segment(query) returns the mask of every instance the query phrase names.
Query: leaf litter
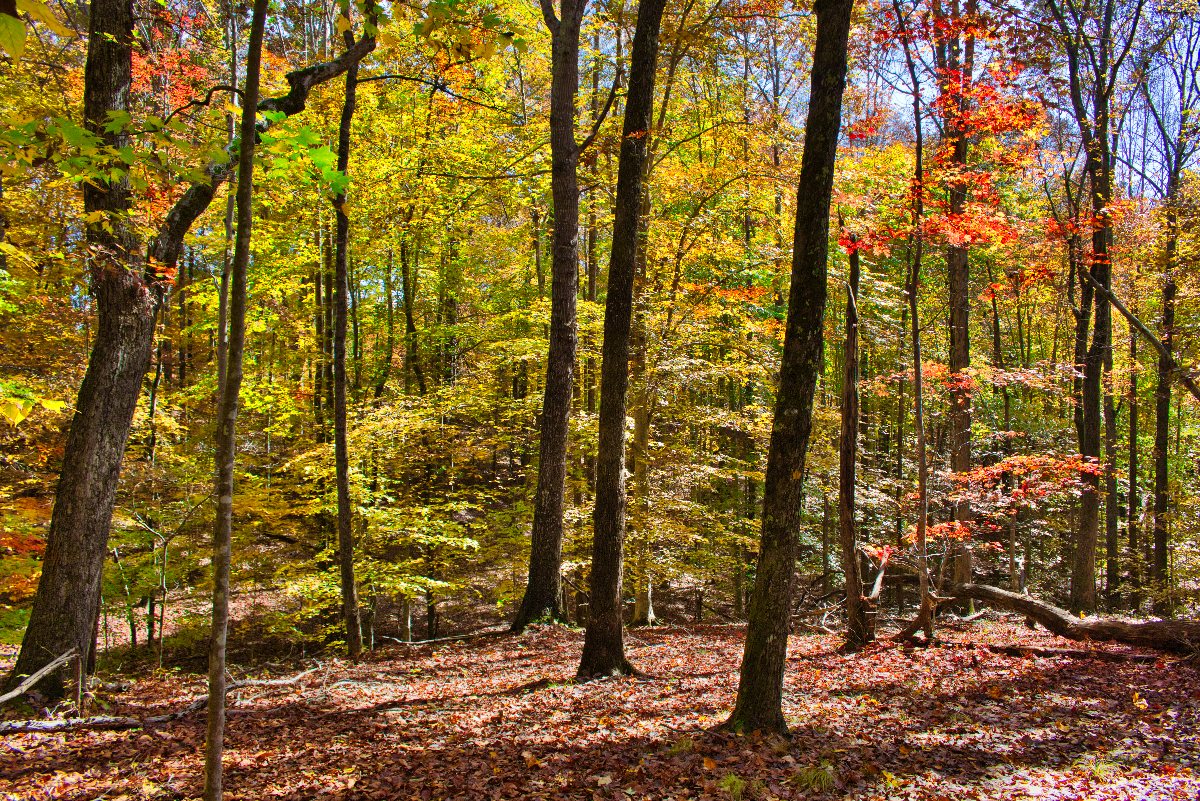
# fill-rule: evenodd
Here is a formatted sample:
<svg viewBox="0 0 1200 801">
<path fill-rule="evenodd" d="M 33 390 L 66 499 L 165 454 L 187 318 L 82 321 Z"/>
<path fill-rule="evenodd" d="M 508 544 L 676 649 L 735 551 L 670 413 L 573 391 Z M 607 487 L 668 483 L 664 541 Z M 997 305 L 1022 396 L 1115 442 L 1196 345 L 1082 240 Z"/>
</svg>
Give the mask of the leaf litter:
<svg viewBox="0 0 1200 801">
<path fill-rule="evenodd" d="M 737 626 L 662 627 L 629 632 L 627 653 L 645 676 L 575 683 L 582 635 L 562 627 L 536 627 L 524 635 L 378 649 L 358 664 L 332 658 L 294 684 L 247 686 L 232 694 L 226 741 L 226 798 L 233 799 L 802 799 L 922 800 L 1200 799 L 1200 677 L 1193 661 L 1163 658 L 1154 662 L 998 653 L 987 646 L 1063 647 L 1065 641 L 1009 623 L 943 629 L 944 644 L 924 649 L 877 643 L 855 656 L 840 654 L 835 636 L 793 636 L 787 664 L 784 710 L 792 732 L 789 739 L 717 732 L 735 697 L 744 632 Z M 196 799 L 202 791 L 203 710 L 159 727 L 129 731 L 79 730 L 6 736 L 0 749 L 0 799 Z M 178 711 L 204 690 L 203 678 L 163 672 L 101 697 L 111 715 L 147 716 Z M 1105 646 L 1105 654 L 1134 652 Z"/>
</svg>

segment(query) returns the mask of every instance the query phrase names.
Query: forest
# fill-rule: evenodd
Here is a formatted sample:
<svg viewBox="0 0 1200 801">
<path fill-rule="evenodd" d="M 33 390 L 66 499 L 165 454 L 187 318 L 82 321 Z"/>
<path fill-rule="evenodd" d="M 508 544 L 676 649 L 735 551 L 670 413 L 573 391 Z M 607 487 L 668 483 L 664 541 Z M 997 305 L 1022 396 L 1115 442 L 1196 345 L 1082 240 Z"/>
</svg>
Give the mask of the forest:
<svg viewBox="0 0 1200 801">
<path fill-rule="evenodd" d="M 83 0 L 0 0 L 0 799 L 23 799 L 1189 799 L 1200 797 L 1200 115 L 1200 6 L 1192 0 Z"/>
</svg>

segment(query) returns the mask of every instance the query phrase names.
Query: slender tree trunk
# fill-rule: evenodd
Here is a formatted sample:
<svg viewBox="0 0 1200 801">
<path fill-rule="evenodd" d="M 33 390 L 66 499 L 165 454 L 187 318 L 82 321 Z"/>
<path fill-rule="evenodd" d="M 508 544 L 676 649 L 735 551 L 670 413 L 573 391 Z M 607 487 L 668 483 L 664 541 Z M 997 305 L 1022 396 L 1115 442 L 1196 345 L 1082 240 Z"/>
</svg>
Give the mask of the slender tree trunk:
<svg viewBox="0 0 1200 801">
<path fill-rule="evenodd" d="M 386 309 L 386 335 L 384 349 L 384 353 L 374 391 L 374 395 L 377 400 L 382 396 L 390 376 L 395 346 L 394 307 L 394 297 L 392 251 L 388 250 L 384 286 Z"/>
<path fill-rule="evenodd" d="M 905 290 L 912 343 L 914 425 L 917 471 L 917 505 L 915 535 L 919 604 L 916 617 L 898 633 L 896 640 L 910 640 L 918 630 L 923 630 L 927 639 L 932 639 L 935 604 L 930 585 L 927 540 L 928 508 L 928 453 L 924 412 L 924 394 L 922 345 L 918 298 L 923 262 L 923 212 L 924 188 L 922 104 L 920 82 L 907 36 L 907 23 L 898 0 L 892 0 L 896 15 L 901 27 L 901 35 L 907 69 L 910 78 L 915 138 L 915 160 L 912 187 L 912 205 L 911 260 L 908 280 Z"/>
<path fill-rule="evenodd" d="M 8 683 L 32 673 L 74 647 L 82 656 L 89 653 L 99 600 L 104 558 L 123 454 L 144 376 L 150 365 L 156 312 L 162 288 L 154 285 L 142 255 L 143 247 L 128 223 L 131 199 L 127 178 L 84 183 L 84 212 L 100 218 L 88 224 L 85 233 L 91 255 L 88 268 L 98 314 L 94 344 L 70 425 L 39 584 L 18 659 Z M 105 131 L 110 113 L 128 111 L 134 24 L 131 0 L 94 0 L 91 9 L 85 79 L 84 124 L 110 148 L 126 146 L 127 135 Z M 39 684 L 40 691 L 56 696 L 63 694 L 68 670 L 64 668 Z"/>
<path fill-rule="evenodd" d="M 231 543 L 236 445 L 236 425 L 243 371 L 247 282 L 253 219 L 253 161 L 256 139 L 255 125 L 259 88 L 261 53 L 268 0 L 255 0 L 248 49 L 240 134 L 237 193 L 237 230 L 231 278 L 229 346 L 227 372 L 218 410 L 216 446 L 217 506 L 212 559 L 213 579 L 212 629 L 209 654 L 208 705 L 204 800 L 219 801 L 223 796 L 223 758 L 226 702 L 226 642 L 229 618 Z"/>
<path fill-rule="evenodd" d="M 1129 333 L 1129 410 L 1127 528 L 1127 548 L 1130 588 L 1126 606 L 1133 612 L 1140 608 L 1142 599 L 1141 592 L 1142 581 L 1141 538 L 1139 519 L 1141 513 L 1139 447 L 1139 394 L 1138 333 L 1131 329 Z"/>
<path fill-rule="evenodd" d="M 361 623 L 354 567 L 354 538 L 352 526 L 352 504 L 349 488 L 349 464 L 347 418 L 347 321 L 349 286 L 348 275 L 349 222 L 345 211 L 346 193 L 342 192 L 333 199 L 336 217 L 333 356 L 334 366 L 334 409 L 335 475 L 337 502 L 338 553 L 344 624 L 346 632 L 347 651 L 351 659 L 358 660 L 362 649 Z M 348 174 L 351 126 L 355 109 L 358 67 L 357 62 L 346 71 L 345 94 L 339 129 L 337 167 L 344 176 Z M 343 33 L 348 48 L 353 45 L 353 34 L 348 30 Z"/>
<path fill-rule="evenodd" d="M 783 676 L 788 638 L 805 458 L 812 422 L 813 401 L 822 356 L 828 246 L 829 211 L 847 65 L 847 46 L 853 0 L 816 0 L 817 25 L 810 97 L 798 190 L 790 290 L 779 386 L 767 466 L 760 550 L 736 703 L 726 726 L 735 730 L 786 731 L 782 705 Z"/>
<path fill-rule="evenodd" d="M 1173 605 L 1169 596 L 1169 516 L 1170 512 L 1168 451 L 1170 443 L 1171 382 L 1171 368 L 1169 360 L 1160 354 L 1155 397 L 1154 493 L 1153 510 L 1153 556 L 1150 566 L 1150 579 L 1155 614 L 1167 616 L 1173 613 Z M 1175 314 L 1178 222 L 1176 212 L 1171 207 L 1167 214 L 1168 236 L 1162 290 L 1162 341 L 1168 353 L 1173 349 Z"/>
<path fill-rule="evenodd" d="M 621 595 L 626 504 L 624 443 L 633 289 L 642 188 L 652 113 L 659 35 L 665 0 L 641 0 L 637 14 L 620 151 L 602 353 L 598 458 L 590 591 L 590 613 L 578 675 L 584 678 L 632 671 L 624 652 Z"/>
<path fill-rule="evenodd" d="M 856 522 L 856 474 L 858 446 L 859 406 L 858 377 L 858 316 L 857 303 L 860 275 L 860 259 L 855 239 L 852 235 L 849 253 L 849 278 L 846 294 L 845 333 L 843 364 L 844 369 L 841 405 L 841 425 L 839 445 L 839 501 L 838 506 L 839 536 L 846 597 L 847 630 L 846 649 L 852 651 L 858 649 L 871 638 L 863 598 L 863 586 L 859 568 Z M 823 571 L 828 567 L 823 561 Z"/>
<path fill-rule="evenodd" d="M 552 34 L 551 135 L 554 212 L 550 337 L 541 421 L 539 469 L 534 508 L 528 581 L 522 602 L 511 628 L 518 632 L 537 618 L 561 618 L 561 569 L 564 502 L 570 413 L 577 344 L 577 326 L 579 195 L 577 176 L 578 148 L 575 139 L 576 98 L 579 82 L 578 62 L 580 27 L 587 0 L 561 0 L 561 19 L 555 16 L 551 0 L 543 0 L 543 17 Z"/>
</svg>

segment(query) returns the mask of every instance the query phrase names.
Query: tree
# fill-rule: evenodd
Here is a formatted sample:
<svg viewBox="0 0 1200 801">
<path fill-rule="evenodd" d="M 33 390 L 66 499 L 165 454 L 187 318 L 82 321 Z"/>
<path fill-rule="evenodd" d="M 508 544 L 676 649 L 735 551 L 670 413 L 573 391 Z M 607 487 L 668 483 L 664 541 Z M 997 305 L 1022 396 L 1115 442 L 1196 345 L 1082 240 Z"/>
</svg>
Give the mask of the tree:
<svg viewBox="0 0 1200 801">
<path fill-rule="evenodd" d="M 569 422 L 577 340 L 576 306 L 578 267 L 579 194 L 577 172 L 580 149 L 575 140 L 576 97 L 579 83 L 578 69 L 580 28 L 588 0 L 560 0 L 561 17 L 554 15 L 553 0 L 541 0 L 542 16 L 552 36 L 551 74 L 551 180 L 554 203 L 554 223 L 551 286 L 552 300 L 550 334 L 541 422 L 538 478 L 535 498 L 528 580 L 522 601 L 511 627 L 518 632 L 539 618 L 558 618 L 561 613 L 561 571 L 564 501 Z"/>
<path fill-rule="evenodd" d="M 654 95 L 659 36 L 665 0 L 642 0 L 639 6 L 631 55 L 627 96 L 621 140 L 603 337 L 596 489 L 590 587 L 590 612 L 578 674 L 582 679 L 632 671 L 624 652 L 621 596 L 626 507 L 625 474 L 625 429 L 634 280 L 638 227 Z"/>
<path fill-rule="evenodd" d="M 32 673 L 73 647 L 79 654 L 89 654 L 99 607 L 99 588 L 123 456 L 143 378 L 149 367 L 157 309 L 180 256 L 184 237 L 229 176 L 228 159 L 206 164 L 202 178 L 189 185 L 167 214 L 148 246 L 140 242 L 125 217 L 132 208 L 132 197 L 124 177 L 84 182 L 85 211 L 99 216 L 88 228 L 94 248 L 90 269 L 99 318 L 86 373 L 78 394 L 62 465 L 40 581 L 18 659 L 8 682 Z M 92 7 L 88 67 L 85 71 L 85 121 L 104 146 L 118 152 L 128 137 L 109 123 L 109 113 L 126 113 L 131 69 L 133 13 L 127 0 L 105 0 Z M 375 48 L 375 36 L 365 36 L 339 58 L 288 73 L 289 92 L 262 102 L 259 109 L 287 116 L 301 112 L 313 87 L 339 75 Z M 48 692 L 62 694 L 62 670 L 41 686 Z M 141 254 L 148 249 L 148 264 Z"/>
<path fill-rule="evenodd" d="M 155 318 L 165 285 L 143 257 L 143 248 L 128 219 L 134 201 L 127 174 L 117 169 L 111 176 L 88 181 L 83 185 L 84 211 L 95 219 L 86 228 L 91 286 L 98 312 L 96 336 L 72 419 L 57 489 L 41 579 L 18 659 L 8 682 L 11 686 L 73 648 L 86 663 L 91 650 L 104 559 L 121 462 L 143 377 L 149 368 Z M 115 150 L 127 146 L 128 134 L 108 126 L 110 113 L 127 113 L 131 78 L 134 16 L 131 0 L 98 0 L 91 5 L 87 61 L 85 69 L 84 123 L 105 147 Z M 65 667 L 41 684 L 42 690 L 60 696 L 65 690 Z"/>
<path fill-rule="evenodd" d="M 1085 292 L 1076 314 L 1086 339 L 1087 304 L 1095 295 L 1091 343 L 1084 354 L 1079 442 L 1082 455 L 1099 460 L 1101 456 L 1102 373 L 1111 362 L 1112 334 L 1111 305 L 1107 295 L 1111 291 L 1113 227 L 1112 217 L 1114 149 L 1120 125 L 1114 125 L 1113 115 L 1122 76 L 1132 54 L 1143 55 L 1143 48 L 1137 48 L 1144 6 L 1143 0 L 1108 0 L 1080 5 L 1047 0 L 1051 24 L 1067 63 L 1069 99 L 1084 151 L 1092 214 L 1091 256 L 1087 280 L 1097 290 Z M 1096 605 L 1096 553 L 1099 531 L 1100 477 L 1091 475 L 1083 497 L 1072 570 L 1070 607 L 1074 612 L 1093 611 Z"/>
<path fill-rule="evenodd" d="M 847 52 L 852 0 L 818 0 L 814 7 L 817 18 L 810 96 L 797 198 L 791 279 L 783 353 L 764 490 L 760 551 L 749 611 L 749 621 L 735 708 L 725 725 L 732 730 L 786 732 L 782 708 L 782 685 L 790 622 L 800 505 L 806 453 L 811 430 L 814 393 L 822 355 L 827 266 L 829 214 L 847 68 Z"/>
<path fill-rule="evenodd" d="M 1200 147 L 1200 35 L 1200 24 L 1193 15 L 1183 15 L 1177 20 L 1168 18 L 1163 58 L 1158 59 L 1151 77 L 1139 85 L 1156 135 L 1154 149 L 1161 166 L 1151 180 L 1162 197 L 1165 234 L 1161 299 L 1161 334 L 1155 390 L 1155 433 L 1153 457 L 1154 475 L 1152 560 L 1150 566 L 1154 611 L 1161 615 L 1173 615 L 1174 607 L 1169 586 L 1169 459 L 1171 400 L 1171 381 L 1178 371 L 1170 355 L 1175 350 L 1177 277 L 1180 269 L 1180 220 L 1181 188 L 1185 171 Z"/>
<path fill-rule="evenodd" d="M 349 448 L 347 438 L 347 370 L 346 347 L 349 283 L 347 273 L 349 241 L 349 219 L 345 210 L 346 192 L 343 188 L 333 199 L 336 217 L 334 295 L 334 330 L 333 334 L 335 474 L 337 505 L 338 554 L 344 622 L 348 655 L 353 659 L 358 659 L 362 649 L 362 637 L 354 562 L 354 537 L 352 529 L 352 505 L 349 480 Z M 356 62 L 346 70 L 345 93 L 338 134 L 337 170 L 343 176 L 347 176 L 351 143 L 351 129 L 355 108 L 358 67 Z M 349 27 L 343 34 L 347 49 L 354 46 L 354 37 Z"/>
<path fill-rule="evenodd" d="M 242 380 L 246 329 L 247 281 L 254 214 L 253 205 L 254 154 L 257 135 L 256 127 L 262 47 L 268 0 L 255 0 L 253 7 L 239 135 L 236 207 L 237 229 L 230 279 L 229 328 L 226 373 L 219 404 L 215 447 L 217 507 L 213 541 L 213 575 L 212 630 L 210 635 L 204 801 L 220 801 L 223 796 L 223 760 L 226 695 L 226 644 L 229 621 L 229 605 L 234 479 L 237 444 L 236 429 Z"/>
<path fill-rule="evenodd" d="M 838 505 L 839 537 L 846 598 L 847 631 L 846 646 L 848 650 L 857 650 L 871 638 L 863 598 L 863 582 L 859 567 L 855 496 L 859 422 L 858 359 L 859 339 L 857 303 L 860 279 L 860 257 L 855 236 L 850 235 L 848 245 L 849 277 L 846 290 L 845 335 L 844 341 L 841 412 L 841 428 L 839 440 L 839 501 Z"/>
</svg>

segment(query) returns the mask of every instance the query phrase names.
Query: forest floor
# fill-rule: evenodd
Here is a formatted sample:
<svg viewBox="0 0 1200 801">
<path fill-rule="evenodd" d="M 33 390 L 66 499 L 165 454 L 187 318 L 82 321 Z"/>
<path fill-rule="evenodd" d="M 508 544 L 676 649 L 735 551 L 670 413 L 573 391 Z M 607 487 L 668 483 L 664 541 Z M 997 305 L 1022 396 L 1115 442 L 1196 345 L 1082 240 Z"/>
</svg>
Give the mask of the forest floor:
<svg viewBox="0 0 1200 801">
<path fill-rule="evenodd" d="M 857 655 L 841 655 L 833 636 L 801 635 L 790 641 L 784 708 L 793 731 L 790 740 L 715 733 L 734 701 L 743 634 L 737 626 L 666 627 L 631 631 L 627 643 L 630 659 L 647 676 L 575 684 L 573 678 L 583 639 L 579 632 L 558 627 L 537 628 L 520 637 L 496 634 L 461 641 L 380 648 L 357 665 L 336 659 L 279 665 L 277 677 L 312 670 L 290 685 L 248 686 L 231 693 L 225 780 L 228 799 L 794 799 L 1200 799 L 1200 671 L 1193 660 L 1011 655 L 989 649 L 1016 643 L 1047 648 L 1080 646 L 1006 621 L 943 627 L 943 647 L 901 648 L 885 641 Z M 170 723 L 145 729 L 9 735 L 0 742 L 0 799 L 163 799 L 199 796 L 205 719 L 202 710 Z M 118 692 L 100 692 L 92 713 L 142 717 L 180 710 L 204 690 L 203 676 L 162 670 Z M 1106 654 L 1135 654 L 1130 649 L 1102 648 Z"/>
</svg>

